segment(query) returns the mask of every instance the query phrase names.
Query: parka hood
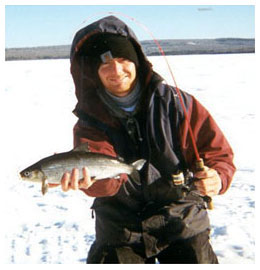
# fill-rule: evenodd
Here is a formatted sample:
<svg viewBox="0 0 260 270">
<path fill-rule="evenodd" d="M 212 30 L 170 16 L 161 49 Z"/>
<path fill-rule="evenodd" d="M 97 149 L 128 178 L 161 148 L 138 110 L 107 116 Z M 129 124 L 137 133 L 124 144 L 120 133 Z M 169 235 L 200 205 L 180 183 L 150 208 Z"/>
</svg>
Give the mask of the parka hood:
<svg viewBox="0 0 260 270">
<path fill-rule="evenodd" d="M 95 34 L 98 34 L 107 33 L 119 35 L 130 38 L 140 45 L 136 36 L 132 30 L 125 23 L 114 16 L 108 16 L 97 21 L 83 28 L 77 32 L 72 43 L 71 50 L 70 58 L 72 62 L 75 55 L 80 49 L 82 45 L 86 42 L 89 37 Z"/>
<path fill-rule="evenodd" d="M 153 72 L 151 63 L 147 59 L 137 38 L 133 31 L 125 23 L 114 16 L 108 16 L 97 21 L 83 28 L 77 32 L 72 43 L 70 56 L 71 66 L 71 72 L 74 82 L 76 90 L 76 96 L 78 100 L 74 113 L 78 116 L 82 112 L 86 113 L 104 122 L 114 124 L 110 122 L 113 121 L 106 110 L 107 110 L 97 94 L 97 90 L 100 86 L 100 82 L 98 78 L 97 73 L 93 71 L 93 64 L 90 58 L 83 54 L 81 49 L 85 47 L 86 43 L 90 41 L 93 35 L 106 34 L 113 34 L 123 36 L 129 39 L 132 43 L 136 51 L 138 57 L 139 65 L 137 72 L 138 72 L 139 79 L 141 78 L 143 84 L 146 85 L 150 79 Z"/>
</svg>

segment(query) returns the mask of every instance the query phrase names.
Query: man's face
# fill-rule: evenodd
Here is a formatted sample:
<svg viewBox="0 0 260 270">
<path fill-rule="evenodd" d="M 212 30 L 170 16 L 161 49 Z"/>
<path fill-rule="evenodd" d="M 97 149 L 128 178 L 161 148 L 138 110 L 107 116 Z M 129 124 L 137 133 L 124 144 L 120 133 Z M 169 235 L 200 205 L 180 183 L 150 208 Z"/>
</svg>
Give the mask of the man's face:
<svg viewBox="0 0 260 270">
<path fill-rule="evenodd" d="M 122 58 L 112 58 L 106 63 L 102 63 L 99 68 L 98 70 L 98 74 L 101 81 L 106 89 L 114 95 L 120 97 L 125 96 L 131 91 L 135 81 L 136 77 L 136 68 L 134 63 L 129 60 Z"/>
</svg>

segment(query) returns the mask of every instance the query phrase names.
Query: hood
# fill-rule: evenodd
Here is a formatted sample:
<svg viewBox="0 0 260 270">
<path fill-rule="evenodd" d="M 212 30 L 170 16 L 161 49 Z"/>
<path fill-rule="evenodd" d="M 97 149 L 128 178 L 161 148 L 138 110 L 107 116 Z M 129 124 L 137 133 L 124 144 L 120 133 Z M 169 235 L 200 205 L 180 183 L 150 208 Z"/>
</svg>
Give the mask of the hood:
<svg viewBox="0 0 260 270">
<path fill-rule="evenodd" d="M 86 113 L 95 118 L 103 122 L 106 122 L 113 125 L 111 117 L 108 112 L 108 110 L 104 105 L 97 94 L 97 90 L 100 84 L 97 74 L 93 74 L 93 67 L 89 58 L 81 53 L 81 49 L 88 42 L 90 37 L 97 34 L 107 33 L 120 35 L 128 38 L 132 42 L 138 56 L 139 66 L 137 72 L 143 86 L 147 85 L 151 77 L 152 72 L 152 66 L 145 55 L 139 42 L 133 31 L 125 23 L 114 16 L 108 16 L 97 21 L 83 28 L 77 32 L 72 43 L 70 56 L 71 66 L 71 73 L 74 81 L 77 100 L 78 100 L 74 113 L 78 116 L 81 112 Z"/>
</svg>

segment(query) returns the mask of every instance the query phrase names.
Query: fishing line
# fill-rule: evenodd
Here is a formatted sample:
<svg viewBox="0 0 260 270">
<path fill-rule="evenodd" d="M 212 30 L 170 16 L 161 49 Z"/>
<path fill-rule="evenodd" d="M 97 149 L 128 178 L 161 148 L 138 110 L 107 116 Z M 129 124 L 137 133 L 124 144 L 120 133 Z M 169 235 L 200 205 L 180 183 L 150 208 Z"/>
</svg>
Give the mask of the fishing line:
<svg viewBox="0 0 260 270">
<path fill-rule="evenodd" d="M 113 15 L 119 15 L 124 17 L 132 21 L 137 25 L 143 29 L 146 33 L 148 33 L 156 45 L 160 53 L 163 57 L 165 61 L 170 74 L 174 84 L 178 98 L 179 98 L 182 109 L 183 109 L 185 120 L 187 124 L 189 133 L 194 151 L 195 155 L 197 161 L 201 161 L 195 139 L 189 120 L 188 114 L 182 97 L 174 75 L 168 60 L 164 51 L 159 42 L 147 26 L 140 22 L 136 19 L 135 18 L 123 13 L 119 12 L 99 12 L 89 16 L 86 20 L 85 19 L 81 25 L 86 23 L 88 21 L 95 16 L 99 15 L 108 15 L 106 14 Z"/>
</svg>

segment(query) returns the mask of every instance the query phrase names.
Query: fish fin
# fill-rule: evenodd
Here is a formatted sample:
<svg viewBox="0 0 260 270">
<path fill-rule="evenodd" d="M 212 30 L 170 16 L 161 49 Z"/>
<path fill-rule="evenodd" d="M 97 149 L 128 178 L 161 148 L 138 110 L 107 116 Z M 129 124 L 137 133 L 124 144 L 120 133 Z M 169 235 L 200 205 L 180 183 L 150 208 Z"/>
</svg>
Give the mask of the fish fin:
<svg viewBox="0 0 260 270">
<path fill-rule="evenodd" d="M 138 171 L 141 170 L 144 165 L 146 161 L 147 160 L 141 159 L 136 161 L 132 163 L 131 164 L 132 168 L 133 166 L 133 170 L 131 174 L 130 173 L 131 179 L 136 183 L 134 184 L 141 185 L 140 175 Z"/>
<path fill-rule="evenodd" d="M 135 169 L 134 168 L 131 174 L 130 173 L 131 181 L 132 179 L 135 184 L 140 186 L 141 184 L 140 176 L 138 171 Z"/>
<path fill-rule="evenodd" d="M 82 144 L 74 148 L 72 151 L 85 152 L 91 152 L 89 148 L 89 144 L 87 143 L 83 143 L 85 144 Z"/>
<path fill-rule="evenodd" d="M 130 195 L 125 185 L 125 183 L 122 184 L 124 185 L 122 185 L 125 192 L 128 197 Z"/>
<path fill-rule="evenodd" d="M 134 185 L 132 180 L 134 180 L 130 177 L 129 176 L 127 183 L 132 189 L 132 190 L 136 190 L 136 189 L 135 185 Z M 139 186 L 142 184 L 140 183 L 142 182 L 138 182 L 137 185 Z M 140 177 L 138 177 L 138 180 L 140 181 Z"/>
<path fill-rule="evenodd" d="M 141 159 L 138 160 L 130 164 L 134 167 L 135 170 L 141 170 L 144 165 L 146 161 L 147 160 Z"/>
<path fill-rule="evenodd" d="M 44 179 L 42 182 L 42 193 L 44 196 L 47 192 L 49 187 L 47 179 Z"/>
</svg>

